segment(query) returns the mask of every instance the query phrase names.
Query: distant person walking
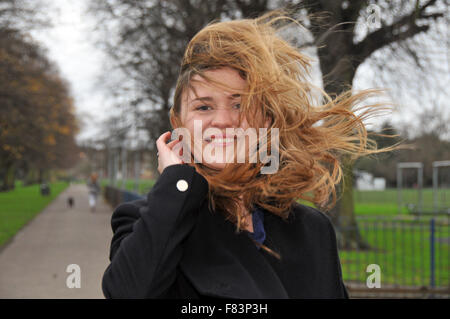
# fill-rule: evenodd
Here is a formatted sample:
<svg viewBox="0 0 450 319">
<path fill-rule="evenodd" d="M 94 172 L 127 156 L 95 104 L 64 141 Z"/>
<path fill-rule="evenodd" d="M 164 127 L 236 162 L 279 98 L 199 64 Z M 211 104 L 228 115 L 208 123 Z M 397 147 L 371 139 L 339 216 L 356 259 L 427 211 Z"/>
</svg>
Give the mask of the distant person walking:
<svg viewBox="0 0 450 319">
<path fill-rule="evenodd" d="M 97 174 L 93 173 L 92 175 L 91 173 L 90 179 L 88 183 L 89 193 L 89 200 L 90 212 L 94 212 L 96 207 L 97 197 L 100 192 L 100 187 L 97 182 Z"/>
</svg>

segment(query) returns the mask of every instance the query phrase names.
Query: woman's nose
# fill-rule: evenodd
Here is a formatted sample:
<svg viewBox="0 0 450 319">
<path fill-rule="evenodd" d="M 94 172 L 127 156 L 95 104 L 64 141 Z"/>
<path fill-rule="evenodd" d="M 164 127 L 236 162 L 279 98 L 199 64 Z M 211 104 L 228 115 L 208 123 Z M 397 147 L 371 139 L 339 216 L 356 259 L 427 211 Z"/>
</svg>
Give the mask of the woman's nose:
<svg viewBox="0 0 450 319">
<path fill-rule="evenodd" d="M 223 109 L 218 109 L 214 111 L 213 117 L 210 124 L 214 127 L 225 128 L 229 127 L 230 128 L 234 127 L 236 126 L 239 119 L 239 114 L 234 110 L 226 108 L 221 108 Z"/>
</svg>

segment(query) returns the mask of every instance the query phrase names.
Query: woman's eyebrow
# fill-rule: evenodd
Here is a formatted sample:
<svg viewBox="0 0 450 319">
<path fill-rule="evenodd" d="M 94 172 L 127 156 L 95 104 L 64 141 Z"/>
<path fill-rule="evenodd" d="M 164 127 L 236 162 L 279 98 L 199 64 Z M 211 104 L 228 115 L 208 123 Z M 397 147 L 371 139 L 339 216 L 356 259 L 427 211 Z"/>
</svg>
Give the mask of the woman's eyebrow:
<svg viewBox="0 0 450 319">
<path fill-rule="evenodd" d="M 214 100 L 215 99 L 209 96 L 206 96 L 202 97 L 198 97 L 190 101 L 193 102 L 199 101 L 206 102 L 210 102 Z M 229 98 L 230 100 L 239 98 L 242 96 L 239 94 L 233 94 L 228 96 L 228 100 Z"/>
<path fill-rule="evenodd" d="M 204 96 L 206 97 L 198 97 L 192 100 L 191 101 L 191 102 L 200 101 L 213 101 L 213 98 L 208 96 Z"/>
</svg>

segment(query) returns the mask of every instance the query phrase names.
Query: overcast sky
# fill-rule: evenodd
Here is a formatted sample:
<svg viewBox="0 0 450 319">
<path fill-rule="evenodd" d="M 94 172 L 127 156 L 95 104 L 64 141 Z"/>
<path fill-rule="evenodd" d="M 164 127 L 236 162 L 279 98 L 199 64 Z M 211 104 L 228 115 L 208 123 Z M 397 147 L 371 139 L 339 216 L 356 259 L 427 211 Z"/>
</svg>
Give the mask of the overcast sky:
<svg viewBox="0 0 450 319">
<path fill-rule="evenodd" d="M 71 85 L 72 92 L 75 102 L 77 116 L 83 124 L 77 139 L 80 140 L 98 135 L 101 121 L 109 116 L 112 111 L 112 102 L 108 95 L 97 82 L 102 70 L 102 63 L 106 58 L 100 50 L 95 47 L 92 32 L 94 23 L 93 17 L 85 13 L 87 0 L 68 1 L 64 0 L 47 0 L 53 7 L 47 7 L 47 13 L 51 17 L 54 27 L 46 30 L 35 30 L 31 32 L 34 38 L 48 48 L 50 58 L 58 64 L 63 77 L 67 79 Z M 377 123 L 381 123 L 385 119 L 389 118 L 395 123 L 413 121 L 413 117 L 424 107 L 417 104 L 418 101 L 403 99 L 402 104 L 408 105 L 404 109 L 398 110 L 389 116 L 377 119 Z M 372 70 L 365 63 L 359 67 L 354 87 L 358 89 L 371 88 L 370 78 L 375 76 Z M 443 81 L 449 83 L 450 76 L 447 59 L 442 66 L 443 74 Z M 414 80 L 405 77 L 405 81 Z"/>
<path fill-rule="evenodd" d="M 68 80 L 71 86 L 72 94 L 75 100 L 76 114 L 83 124 L 78 139 L 83 139 L 97 134 L 100 122 L 108 116 L 108 97 L 99 87 L 96 82 L 101 69 L 101 64 L 105 57 L 100 50 L 95 47 L 91 38 L 93 21 L 91 17 L 84 14 L 86 0 L 69 1 L 63 0 L 48 0 L 54 7 L 48 7 L 48 13 L 55 27 L 48 29 L 31 31 L 33 37 L 44 44 L 49 51 L 49 57 L 57 63 L 64 78 Z"/>
</svg>

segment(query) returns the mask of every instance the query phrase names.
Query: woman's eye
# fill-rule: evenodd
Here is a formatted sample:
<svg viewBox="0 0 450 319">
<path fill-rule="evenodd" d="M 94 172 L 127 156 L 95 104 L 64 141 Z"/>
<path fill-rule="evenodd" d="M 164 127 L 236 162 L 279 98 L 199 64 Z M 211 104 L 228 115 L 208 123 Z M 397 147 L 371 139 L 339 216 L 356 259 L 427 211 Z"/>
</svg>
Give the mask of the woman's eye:
<svg viewBox="0 0 450 319">
<path fill-rule="evenodd" d="M 196 110 L 202 111 L 206 111 L 210 109 L 210 106 L 204 105 L 196 107 Z"/>
<path fill-rule="evenodd" d="M 238 109 L 240 109 L 241 105 L 239 104 L 237 104 L 233 106 L 233 108 Z"/>
</svg>

